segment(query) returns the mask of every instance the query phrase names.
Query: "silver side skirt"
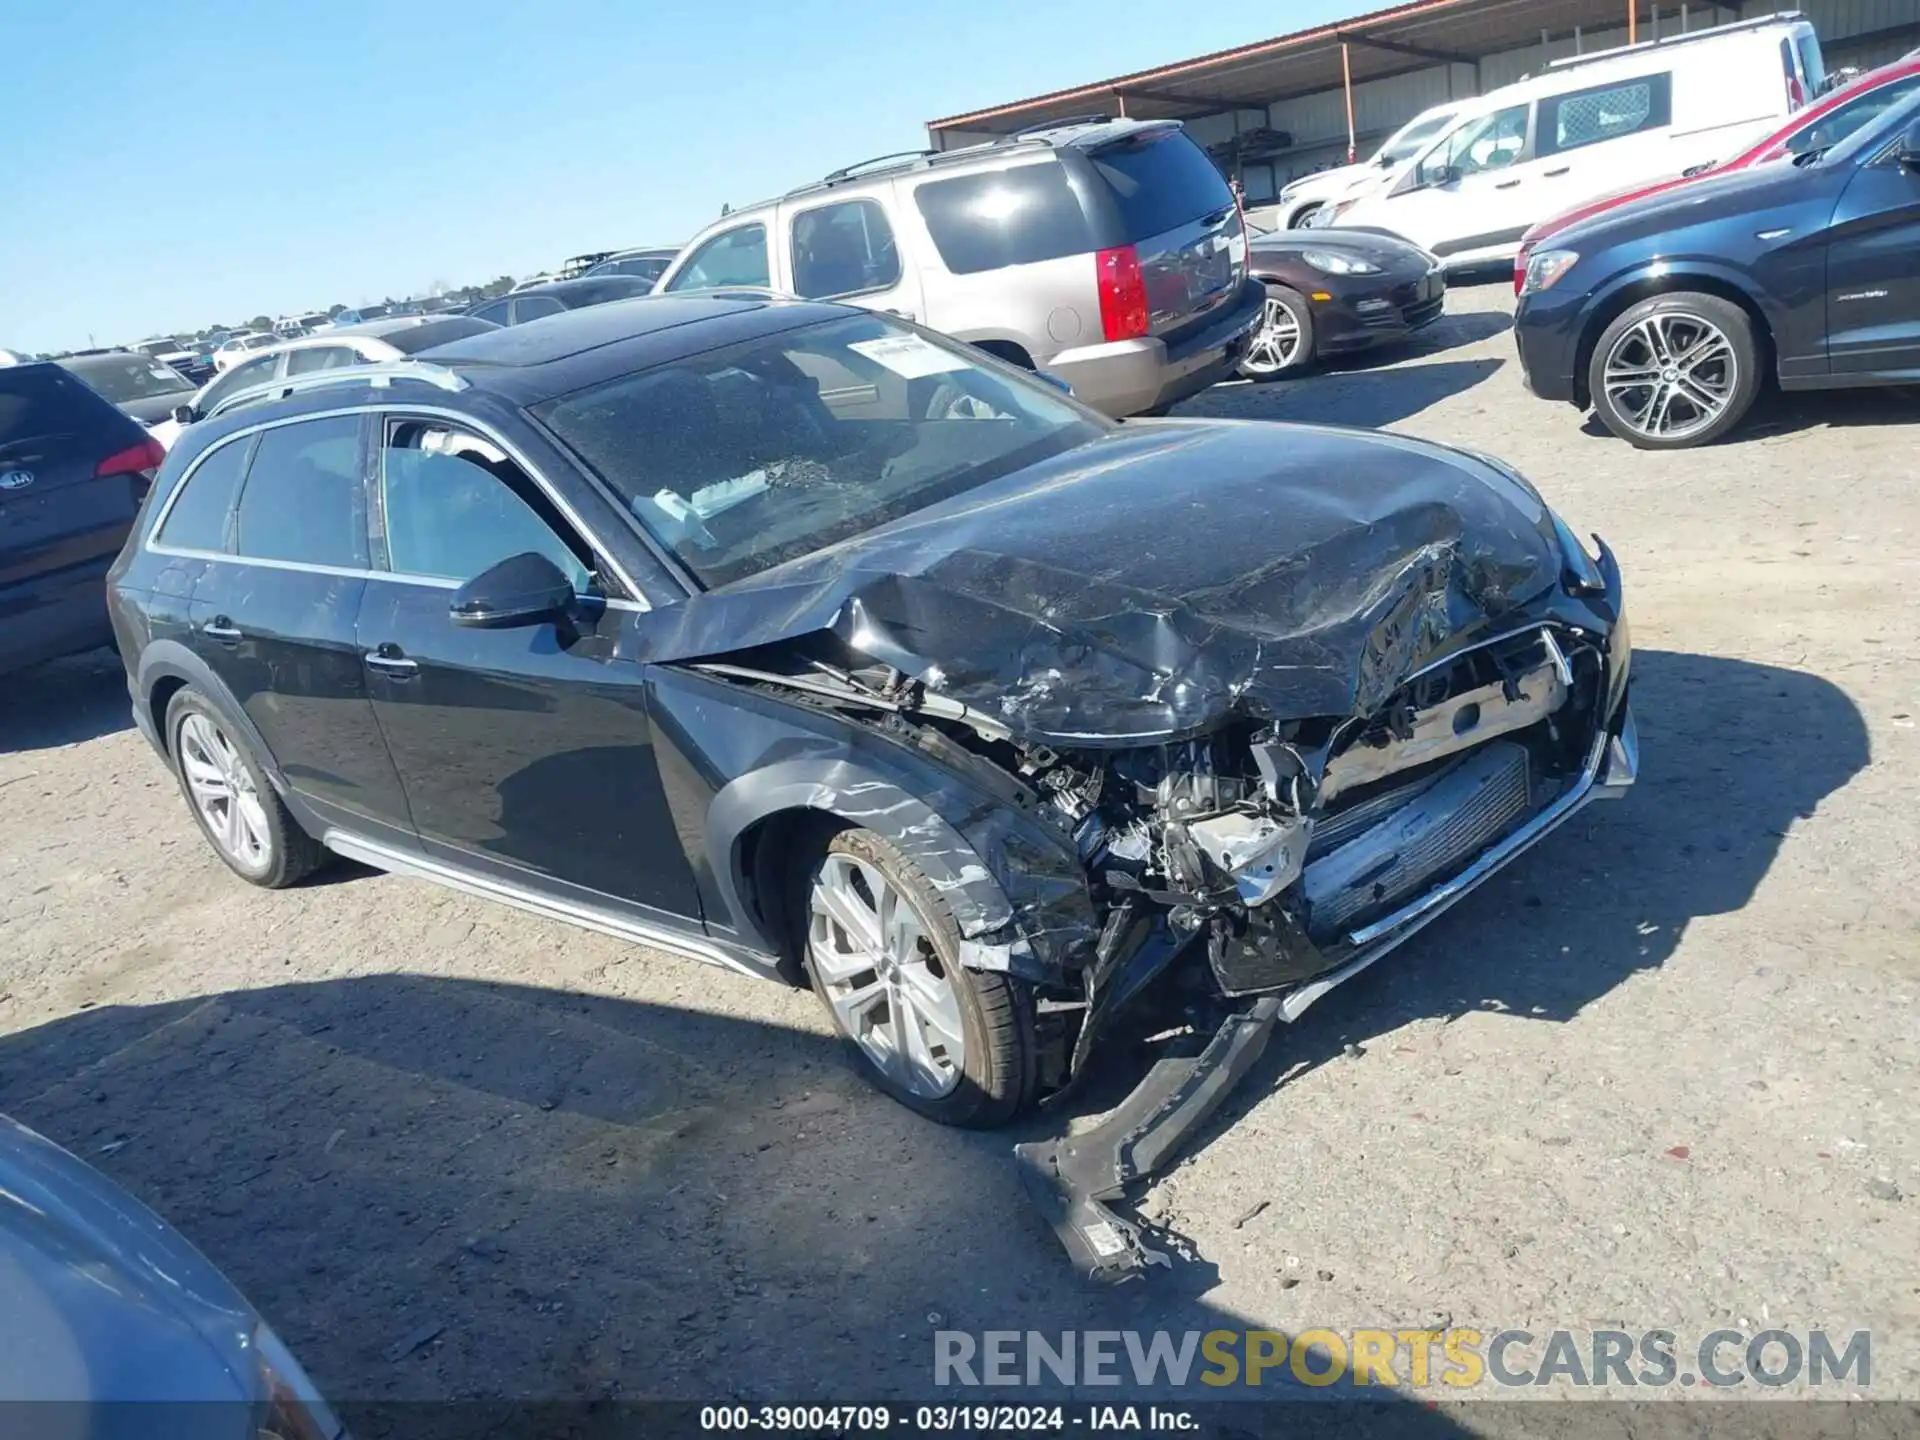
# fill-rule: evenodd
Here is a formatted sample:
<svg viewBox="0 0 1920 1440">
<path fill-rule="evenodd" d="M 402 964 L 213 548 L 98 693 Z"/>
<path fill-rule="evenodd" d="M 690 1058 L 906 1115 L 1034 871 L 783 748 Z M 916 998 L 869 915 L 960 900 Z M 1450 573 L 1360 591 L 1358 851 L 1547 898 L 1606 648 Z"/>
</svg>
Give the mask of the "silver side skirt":
<svg viewBox="0 0 1920 1440">
<path fill-rule="evenodd" d="M 1638 755 L 1637 727 L 1629 711 L 1617 737 L 1604 732 L 1597 736 L 1584 771 L 1569 791 L 1516 831 L 1488 849 L 1456 877 L 1423 894 L 1399 910 L 1348 935 L 1349 942 L 1365 948 L 1344 966 L 1285 995 L 1281 1002 L 1280 1017 L 1291 1023 L 1333 988 L 1360 973 L 1407 940 L 1525 850 L 1537 843 L 1593 800 L 1621 798 L 1637 777 Z"/>
<path fill-rule="evenodd" d="M 427 857 L 407 853 L 338 829 L 327 829 L 320 837 L 322 844 L 335 853 L 386 872 L 426 880 L 548 918 L 670 952 L 764 980 L 768 975 L 708 942 L 652 927 L 614 912 L 566 901 L 471 872 Z"/>
</svg>

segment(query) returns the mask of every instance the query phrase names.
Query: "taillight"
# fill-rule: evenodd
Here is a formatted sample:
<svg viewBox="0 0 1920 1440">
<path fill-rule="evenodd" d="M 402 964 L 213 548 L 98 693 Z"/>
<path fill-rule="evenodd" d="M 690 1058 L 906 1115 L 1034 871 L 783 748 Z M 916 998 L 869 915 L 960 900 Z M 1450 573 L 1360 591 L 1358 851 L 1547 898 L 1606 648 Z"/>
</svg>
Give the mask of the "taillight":
<svg viewBox="0 0 1920 1440">
<path fill-rule="evenodd" d="M 1106 341 L 1117 341 L 1146 336 L 1149 331 L 1149 311 L 1146 290 L 1136 247 L 1128 245 L 1096 252 L 1096 266 L 1101 318 Z"/>
<path fill-rule="evenodd" d="M 148 437 L 140 443 L 110 455 L 98 463 L 94 478 L 104 478 L 117 475 L 156 471 L 166 458 L 166 450 L 156 438 Z"/>
</svg>

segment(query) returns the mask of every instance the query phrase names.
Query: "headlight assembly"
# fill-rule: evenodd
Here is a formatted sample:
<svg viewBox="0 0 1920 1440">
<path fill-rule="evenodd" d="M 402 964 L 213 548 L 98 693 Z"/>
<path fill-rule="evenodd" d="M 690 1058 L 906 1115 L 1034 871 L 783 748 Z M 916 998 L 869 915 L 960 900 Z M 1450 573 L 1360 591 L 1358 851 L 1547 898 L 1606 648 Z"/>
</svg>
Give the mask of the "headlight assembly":
<svg viewBox="0 0 1920 1440">
<path fill-rule="evenodd" d="M 1534 252 L 1529 258 L 1522 288 L 1522 295 L 1550 289 L 1579 261 L 1579 253 L 1568 250 L 1553 249 Z"/>
<path fill-rule="evenodd" d="M 1381 267 L 1367 260 L 1335 251 L 1315 249 L 1305 249 L 1300 252 L 1302 259 L 1309 265 L 1322 273 L 1332 275 L 1368 275 L 1381 273 Z"/>
</svg>

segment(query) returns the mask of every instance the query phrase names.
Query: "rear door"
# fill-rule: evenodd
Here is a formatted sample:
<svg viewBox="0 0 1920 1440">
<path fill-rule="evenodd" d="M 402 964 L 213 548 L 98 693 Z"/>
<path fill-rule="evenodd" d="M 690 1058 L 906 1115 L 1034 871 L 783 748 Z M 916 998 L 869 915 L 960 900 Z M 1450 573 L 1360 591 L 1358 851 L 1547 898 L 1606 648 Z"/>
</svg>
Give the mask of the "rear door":
<svg viewBox="0 0 1920 1440">
<path fill-rule="evenodd" d="M 321 818 L 363 833 L 380 828 L 405 837 L 410 829 L 400 786 L 374 718 L 354 629 L 369 575 L 363 415 L 338 413 L 284 421 L 221 443 L 196 462 L 171 501 L 151 549 L 206 561 L 189 606 L 190 644 L 245 711 L 293 788 Z"/>
<path fill-rule="evenodd" d="M 0 593 L 16 586 L 58 584 L 63 575 L 96 587 L 125 540 L 151 478 L 145 430 L 57 364 L 32 364 L 0 369 Z M 0 599 L 0 626 L 9 623 L 9 602 Z"/>
<path fill-rule="evenodd" d="M 1147 294 L 1150 333 L 1172 339 L 1235 301 L 1247 275 L 1247 242 L 1241 214 L 1223 175 L 1180 127 L 1151 127 L 1086 151 L 1096 179 L 1094 200 L 1110 210 L 1110 223 L 1097 227 L 1109 234 L 1113 245 L 1131 244 L 1136 250 Z"/>
<path fill-rule="evenodd" d="M 917 320 L 923 315 L 919 271 L 903 264 L 889 205 L 873 194 L 805 204 L 798 208 L 781 206 L 778 227 L 784 243 L 785 288 L 804 299 L 832 299 Z M 885 191 L 889 198 L 904 191 L 888 183 Z"/>
</svg>

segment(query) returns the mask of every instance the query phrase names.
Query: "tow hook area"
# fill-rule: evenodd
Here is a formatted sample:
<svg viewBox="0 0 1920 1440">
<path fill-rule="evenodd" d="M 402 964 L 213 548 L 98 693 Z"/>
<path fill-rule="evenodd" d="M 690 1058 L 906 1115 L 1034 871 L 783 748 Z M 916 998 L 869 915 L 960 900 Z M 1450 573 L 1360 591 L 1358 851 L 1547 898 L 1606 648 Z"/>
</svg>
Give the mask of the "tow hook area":
<svg viewBox="0 0 1920 1440">
<path fill-rule="evenodd" d="M 1071 1136 L 1016 1145 L 1013 1151 L 1024 1187 L 1054 1228 L 1081 1277 L 1108 1285 L 1143 1277 L 1149 1265 L 1171 1267 L 1169 1256 L 1146 1245 L 1137 1226 L 1109 1209 L 1105 1202 L 1120 1199 L 1127 1187 L 1161 1171 L 1188 1136 L 1200 1126 L 1259 1059 L 1282 1009 L 1280 996 L 1266 995 L 1228 1016 L 1199 1055 L 1160 1059 L 1114 1112 L 1093 1129 Z"/>
</svg>

